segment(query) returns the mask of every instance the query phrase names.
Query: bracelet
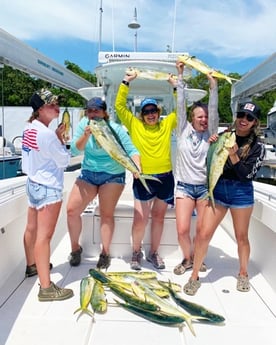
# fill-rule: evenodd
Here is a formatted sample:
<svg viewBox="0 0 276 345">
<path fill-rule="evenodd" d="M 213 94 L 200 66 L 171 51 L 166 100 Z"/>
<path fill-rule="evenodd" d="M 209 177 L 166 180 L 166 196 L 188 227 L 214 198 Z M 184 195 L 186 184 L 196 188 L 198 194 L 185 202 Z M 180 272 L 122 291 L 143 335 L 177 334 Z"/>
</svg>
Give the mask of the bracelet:
<svg viewBox="0 0 276 345">
<path fill-rule="evenodd" d="M 125 80 L 122 80 L 122 84 L 127 85 L 125 86 L 129 86 L 129 82 Z"/>
</svg>

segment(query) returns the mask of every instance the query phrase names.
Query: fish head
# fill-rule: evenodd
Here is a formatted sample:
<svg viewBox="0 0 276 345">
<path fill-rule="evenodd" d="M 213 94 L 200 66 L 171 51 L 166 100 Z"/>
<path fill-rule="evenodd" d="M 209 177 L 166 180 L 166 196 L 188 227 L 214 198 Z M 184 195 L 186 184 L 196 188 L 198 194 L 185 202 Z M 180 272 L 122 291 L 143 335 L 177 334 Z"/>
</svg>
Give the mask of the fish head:
<svg viewBox="0 0 276 345">
<path fill-rule="evenodd" d="M 229 148 L 233 147 L 236 141 L 236 136 L 234 131 L 229 131 L 231 132 L 225 132 L 224 134 L 225 136 L 224 147 Z"/>
</svg>

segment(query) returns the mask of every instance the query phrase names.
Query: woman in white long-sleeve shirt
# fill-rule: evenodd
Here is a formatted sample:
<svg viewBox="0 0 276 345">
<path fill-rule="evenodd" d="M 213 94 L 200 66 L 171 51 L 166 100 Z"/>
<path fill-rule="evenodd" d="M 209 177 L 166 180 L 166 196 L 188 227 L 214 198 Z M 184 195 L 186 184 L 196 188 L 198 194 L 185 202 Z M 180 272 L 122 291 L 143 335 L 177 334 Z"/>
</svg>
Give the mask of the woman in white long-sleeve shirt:
<svg viewBox="0 0 276 345">
<path fill-rule="evenodd" d="M 22 167 L 23 171 L 28 177 L 26 185 L 26 189 L 29 201 L 28 213 L 24 238 L 24 245 L 27 265 L 25 274 L 27 278 L 38 274 L 40 283 L 40 287 L 38 297 L 39 301 L 46 301 L 63 300 L 73 296 L 73 290 L 59 287 L 50 281 L 50 242 L 54 233 L 62 202 L 64 171 L 70 160 L 70 155 L 63 141 L 65 126 L 61 125 L 54 131 L 48 128 L 51 121 L 59 117 L 59 111 L 58 96 L 54 95 L 48 90 L 43 89 L 31 95 L 30 104 L 33 109 L 33 113 L 27 123 L 23 133 L 22 148 Z"/>
<path fill-rule="evenodd" d="M 178 275 L 182 274 L 188 269 L 192 268 L 193 260 L 193 245 L 190 232 L 191 221 L 193 213 L 195 209 L 197 214 L 196 229 L 201 225 L 204 208 L 208 202 L 207 195 L 207 180 L 206 157 L 209 146 L 209 140 L 211 135 L 217 133 L 218 123 L 219 118 L 218 113 L 218 101 L 217 80 L 210 75 L 206 75 L 210 83 L 209 103 L 206 104 L 199 102 L 194 103 L 190 110 L 191 116 L 191 122 L 188 121 L 187 117 L 185 97 L 185 86 L 183 80 L 184 63 L 177 61 L 176 66 L 178 73 L 177 96 L 177 146 L 175 175 L 176 187 L 176 222 L 177 226 L 178 240 L 183 256 L 183 260 L 174 269 L 174 273 Z M 205 263 L 200 269 L 206 270 Z"/>
</svg>

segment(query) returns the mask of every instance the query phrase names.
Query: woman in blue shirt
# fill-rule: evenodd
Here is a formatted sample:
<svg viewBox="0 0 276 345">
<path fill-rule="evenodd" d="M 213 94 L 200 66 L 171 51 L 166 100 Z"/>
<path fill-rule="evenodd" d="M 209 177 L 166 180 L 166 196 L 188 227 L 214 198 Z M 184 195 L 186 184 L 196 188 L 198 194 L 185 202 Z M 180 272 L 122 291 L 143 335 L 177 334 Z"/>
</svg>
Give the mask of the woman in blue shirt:
<svg viewBox="0 0 276 345">
<path fill-rule="evenodd" d="M 110 246 L 114 230 L 114 211 L 125 184 L 125 168 L 120 164 L 111 158 L 105 150 L 99 146 L 91 132 L 88 124 L 89 120 L 98 118 L 107 120 L 109 124 L 116 133 L 129 156 L 133 159 L 137 166 L 140 167 L 140 154 L 132 143 L 128 134 L 122 127 L 114 122 L 109 120 L 109 116 L 106 110 L 106 103 L 100 97 L 94 97 L 87 102 L 86 115 L 79 123 L 71 144 L 72 155 L 84 153 L 80 176 L 77 179 L 70 194 L 67 206 L 67 220 L 72 250 L 70 260 L 70 266 L 78 266 L 81 261 L 82 248 L 79 244 L 79 239 L 82 225 L 81 218 L 82 213 L 89 203 L 98 195 L 101 221 L 100 228 L 101 228 L 102 250 L 97 264 L 97 268 L 108 268 L 110 264 Z"/>
</svg>

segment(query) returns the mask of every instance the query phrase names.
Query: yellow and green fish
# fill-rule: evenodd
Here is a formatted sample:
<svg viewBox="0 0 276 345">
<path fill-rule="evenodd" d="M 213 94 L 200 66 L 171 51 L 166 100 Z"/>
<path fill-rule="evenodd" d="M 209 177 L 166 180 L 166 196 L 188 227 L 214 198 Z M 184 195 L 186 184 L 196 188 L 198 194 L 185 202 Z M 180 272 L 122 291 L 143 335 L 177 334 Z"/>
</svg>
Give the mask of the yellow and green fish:
<svg viewBox="0 0 276 345">
<path fill-rule="evenodd" d="M 146 182 L 146 179 L 153 180 L 157 181 L 161 183 L 159 179 L 153 176 L 149 175 L 141 174 L 138 168 L 135 163 L 125 150 L 122 145 L 115 136 L 113 132 L 111 127 L 106 120 L 102 119 L 98 119 L 96 120 L 90 120 L 89 124 L 91 132 L 100 146 L 109 154 L 111 158 L 112 158 L 124 167 L 134 174 L 138 176 L 139 179 L 147 191 L 151 193 L 149 188 Z"/>
<path fill-rule="evenodd" d="M 210 198 L 213 209 L 215 208 L 215 204 L 214 200 L 213 191 L 217 183 L 220 176 L 222 175 L 225 164 L 229 155 L 228 149 L 234 146 L 236 140 L 236 136 L 234 131 L 228 131 L 230 132 L 225 132 L 221 134 L 216 142 L 211 143 L 207 155 L 207 173 L 208 195 Z"/>
<path fill-rule="evenodd" d="M 203 62 L 195 57 L 196 56 L 191 56 L 187 54 L 179 56 L 178 55 L 178 60 L 182 62 L 186 65 L 197 70 L 198 71 L 206 75 L 210 73 L 213 77 L 226 80 L 231 84 L 232 84 L 232 80 L 238 80 L 236 79 L 228 76 L 224 74 L 213 69 Z"/>
</svg>

